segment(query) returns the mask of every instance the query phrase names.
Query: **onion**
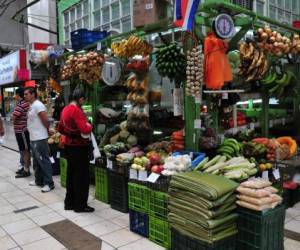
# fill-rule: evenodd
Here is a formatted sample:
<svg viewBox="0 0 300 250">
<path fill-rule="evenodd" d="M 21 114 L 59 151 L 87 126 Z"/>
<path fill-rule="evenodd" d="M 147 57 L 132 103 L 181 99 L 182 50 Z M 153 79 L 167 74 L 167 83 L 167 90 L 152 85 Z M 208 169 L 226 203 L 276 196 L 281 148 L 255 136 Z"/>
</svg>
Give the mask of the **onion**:
<svg viewBox="0 0 300 250">
<path fill-rule="evenodd" d="M 270 42 L 273 43 L 277 40 L 276 39 L 273 35 L 271 38 L 270 36 Z"/>
<path fill-rule="evenodd" d="M 268 38 L 268 34 L 264 32 L 261 34 L 262 39 L 264 40 Z"/>
<path fill-rule="evenodd" d="M 259 34 L 262 34 L 264 32 L 262 28 L 259 28 L 258 31 Z"/>
</svg>

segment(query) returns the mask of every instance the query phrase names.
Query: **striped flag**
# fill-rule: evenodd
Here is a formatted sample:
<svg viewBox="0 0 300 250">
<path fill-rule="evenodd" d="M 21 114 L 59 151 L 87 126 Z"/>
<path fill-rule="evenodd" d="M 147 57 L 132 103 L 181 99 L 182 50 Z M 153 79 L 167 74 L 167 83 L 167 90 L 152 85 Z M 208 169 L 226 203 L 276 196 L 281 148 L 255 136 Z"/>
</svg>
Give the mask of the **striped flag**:
<svg viewBox="0 0 300 250">
<path fill-rule="evenodd" d="M 175 21 L 174 23 L 177 27 L 181 27 L 185 30 L 192 31 L 194 20 L 198 7 L 201 2 L 201 0 L 175 0 L 175 6 L 174 17 Z"/>
</svg>

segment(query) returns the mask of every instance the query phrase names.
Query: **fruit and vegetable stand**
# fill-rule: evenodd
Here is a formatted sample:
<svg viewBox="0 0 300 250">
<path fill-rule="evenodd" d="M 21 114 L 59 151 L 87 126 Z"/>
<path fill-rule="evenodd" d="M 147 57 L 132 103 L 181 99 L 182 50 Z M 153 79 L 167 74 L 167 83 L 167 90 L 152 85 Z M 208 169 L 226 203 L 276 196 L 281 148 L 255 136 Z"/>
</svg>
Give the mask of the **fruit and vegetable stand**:
<svg viewBox="0 0 300 250">
<path fill-rule="evenodd" d="M 168 249 L 283 249 L 283 231 L 286 206 L 291 205 L 292 187 L 297 186 L 295 177 L 285 178 L 289 169 L 295 170 L 298 161 L 296 136 L 299 132 L 271 128 L 279 125 L 295 124 L 299 119 L 299 78 L 300 30 L 264 17 L 230 2 L 211 0 L 199 5 L 192 32 L 183 32 L 181 41 L 168 41 L 160 32 L 170 29 L 168 25 L 147 29 L 141 29 L 113 37 L 107 37 L 98 43 L 97 50 L 69 56 L 62 70 L 62 77 L 83 85 L 89 93 L 90 105 L 84 108 L 92 119 L 102 156 L 95 160 L 95 198 L 110 205 L 114 209 L 129 214 L 131 230 Z M 162 81 L 168 78 L 173 85 L 173 113 L 161 107 L 162 93 L 150 89 L 153 68 Z M 65 185 L 67 162 L 61 160 L 62 185 Z M 146 35 L 157 33 L 161 44 L 152 44 Z M 96 49 L 92 45 L 86 49 Z"/>
</svg>

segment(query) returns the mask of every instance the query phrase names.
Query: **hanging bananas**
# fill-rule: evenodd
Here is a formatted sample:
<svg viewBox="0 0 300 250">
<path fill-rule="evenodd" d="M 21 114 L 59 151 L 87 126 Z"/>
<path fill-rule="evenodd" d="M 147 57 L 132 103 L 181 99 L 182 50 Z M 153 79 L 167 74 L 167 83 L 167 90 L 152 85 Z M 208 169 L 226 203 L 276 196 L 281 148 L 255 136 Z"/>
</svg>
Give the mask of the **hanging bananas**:
<svg viewBox="0 0 300 250">
<path fill-rule="evenodd" d="M 248 82 L 261 79 L 267 71 L 269 67 L 268 66 L 268 62 L 265 53 L 261 50 L 257 48 L 254 44 L 250 42 L 250 43 L 243 42 L 240 46 L 239 50 L 240 52 L 241 65 L 239 66 L 239 70 L 238 74 L 244 77 L 246 82 Z"/>
</svg>

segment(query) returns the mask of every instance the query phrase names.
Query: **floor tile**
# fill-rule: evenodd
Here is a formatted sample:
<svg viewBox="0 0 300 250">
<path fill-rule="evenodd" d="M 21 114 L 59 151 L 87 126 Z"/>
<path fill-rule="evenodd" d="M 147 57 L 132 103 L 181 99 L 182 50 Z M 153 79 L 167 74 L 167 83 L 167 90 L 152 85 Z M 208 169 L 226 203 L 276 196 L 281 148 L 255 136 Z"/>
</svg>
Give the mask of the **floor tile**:
<svg viewBox="0 0 300 250">
<path fill-rule="evenodd" d="M 46 205 L 51 208 L 51 209 L 55 211 L 59 211 L 64 210 L 64 202 L 61 201 L 57 202 L 56 202 L 49 204 Z"/>
<path fill-rule="evenodd" d="M 42 229 L 38 227 L 31 229 L 15 234 L 11 235 L 11 236 L 18 245 L 24 245 L 50 237 L 50 236 L 47 232 Z"/>
<path fill-rule="evenodd" d="M 20 213 L 16 214 L 14 213 L 9 213 L 11 214 L 1 215 L 0 216 L 0 225 L 10 224 L 11 223 L 26 219 L 26 216 L 24 214 Z"/>
<path fill-rule="evenodd" d="M 160 246 L 149 240 L 144 238 L 143 238 L 124 246 L 118 248 L 118 250 L 164 250 L 165 248 Z"/>
<path fill-rule="evenodd" d="M 24 214 L 30 218 L 36 217 L 39 216 L 44 215 L 55 212 L 50 208 L 46 206 L 42 206 L 42 207 L 37 208 L 24 212 Z"/>
<path fill-rule="evenodd" d="M 6 236 L 6 232 L 0 227 L 0 238 Z"/>
<path fill-rule="evenodd" d="M 300 210 L 300 202 L 299 202 L 292 207 L 295 209 Z"/>
<path fill-rule="evenodd" d="M 125 229 L 121 229 L 121 230 L 116 231 L 100 237 L 102 239 L 108 243 L 115 247 L 118 247 L 126 245 L 130 243 L 138 240 L 142 237 Z"/>
<path fill-rule="evenodd" d="M 97 212 L 101 210 L 110 208 L 110 205 L 94 199 L 89 202 L 89 206 L 93 207 L 93 209 L 94 207 L 96 212 Z"/>
<path fill-rule="evenodd" d="M 85 230 L 98 237 L 118 230 L 122 228 L 121 227 L 109 221 L 105 220 L 104 221 L 84 227 Z"/>
<path fill-rule="evenodd" d="M 56 222 L 66 219 L 57 213 L 55 212 L 54 212 L 43 215 L 37 216 L 38 217 L 33 217 L 32 220 L 40 226 L 42 226 Z"/>
<path fill-rule="evenodd" d="M 15 234 L 19 232 L 25 231 L 32 228 L 37 227 L 37 225 L 29 219 L 25 219 L 23 220 L 22 220 L 8 224 L 2 226 L 5 231 L 9 234 Z"/>
<path fill-rule="evenodd" d="M 284 249 L 287 250 L 299 250 L 300 248 L 300 242 L 289 239 L 285 239 L 284 244 Z"/>
<path fill-rule="evenodd" d="M 294 208 L 290 208 L 286 210 L 286 214 L 287 214 L 293 217 L 300 216 L 300 210 Z"/>
<path fill-rule="evenodd" d="M 114 210 L 110 208 L 107 209 L 104 209 L 100 211 L 96 211 L 96 214 L 100 216 L 105 219 L 111 219 L 122 216 L 123 215 L 125 214 L 118 211 Z"/>
<path fill-rule="evenodd" d="M 100 217 L 95 214 L 89 213 L 91 214 L 80 214 L 80 215 L 76 217 L 71 219 L 74 223 L 81 227 L 84 227 L 90 225 L 95 224 L 104 220 L 104 219 Z"/>
<path fill-rule="evenodd" d="M 1 193 L 1 196 L 5 198 L 11 198 L 22 195 L 26 194 L 25 192 L 20 190 L 16 190 L 16 191 Z"/>
<path fill-rule="evenodd" d="M 32 195 L 35 199 L 44 204 L 51 204 L 57 202 L 62 202 L 63 200 L 63 198 L 52 192 L 48 192 L 50 193 L 37 193 Z"/>
<path fill-rule="evenodd" d="M 13 185 L 7 182 L 1 182 L 0 185 L 0 193 L 4 193 L 8 192 L 17 191 L 18 189 Z"/>
<path fill-rule="evenodd" d="M 15 210 L 17 210 L 15 209 L 17 208 L 12 205 L 7 205 L 5 206 L 1 206 L 0 213 L 0 215 L 3 215 L 11 213 Z"/>
<path fill-rule="evenodd" d="M 40 207 L 44 205 L 38 201 L 34 199 L 31 200 L 27 201 L 14 204 L 14 206 L 18 209 L 22 209 L 34 206 L 36 206 Z"/>
<path fill-rule="evenodd" d="M 1 237 L 0 240 L 0 250 L 5 250 L 10 249 L 18 246 L 17 245 L 9 236 L 3 236 L 5 237 Z"/>
<path fill-rule="evenodd" d="M 58 241 L 51 237 L 44 239 L 37 241 L 36 242 L 21 246 L 23 250 L 61 250 L 66 248 L 60 243 Z"/>
<path fill-rule="evenodd" d="M 129 216 L 127 213 L 126 215 L 122 215 L 122 216 L 111 219 L 112 222 L 122 227 L 129 227 Z"/>
<path fill-rule="evenodd" d="M 27 194 L 23 195 L 25 194 L 22 195 L 8 198 L 6 198 L 9 203 L 14 204 L 20 203 L 22 202 L 35 201 L 34 198 Z"/>
<path fill-rule="evenodd" d="M 80 216 L 79 214 L 74 212 L 75 211 L 69 210 L 60 210 L 56 212 L 65 218 L 70 219 L 72 219 L 76 217 Z"/>
<path fill-rule="evenodd" d="M 299 233 L 300 233 L 300 221 L 294 220 L 293 220 L 289 221 L 289 222 L 285 224 L 285 229 Z"/>
<path fill-rule="evenodd" d="M 114 250 L 117 249 L 104 241 L 102 241 L 101 250 Z"/>
</svg>

